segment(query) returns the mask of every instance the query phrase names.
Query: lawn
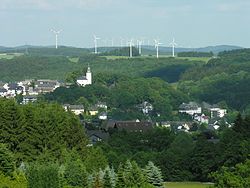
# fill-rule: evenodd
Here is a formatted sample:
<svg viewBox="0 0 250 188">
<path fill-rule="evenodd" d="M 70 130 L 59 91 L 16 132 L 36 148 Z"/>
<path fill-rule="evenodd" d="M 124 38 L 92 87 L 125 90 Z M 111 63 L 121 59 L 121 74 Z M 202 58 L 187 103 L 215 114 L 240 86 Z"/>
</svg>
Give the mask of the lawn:
<svg viewBox="0 0 250 188">
<path fill-rule="evenodd" d="M 169 188 L 208 188 L 213 187 L 212 184 L 208 183 L 191 182 L 190 182 L 169 182 L 165 184 L 166 186 L 164 187 Z"/>
<path fill-rule="evenodd" d="M 11 59 L 17 56 L 20 56 L 24 54 L 21 53 L 9 53 L 11 54 L 4 53 L 0 53 L 0 59 Z"/>
</svg>

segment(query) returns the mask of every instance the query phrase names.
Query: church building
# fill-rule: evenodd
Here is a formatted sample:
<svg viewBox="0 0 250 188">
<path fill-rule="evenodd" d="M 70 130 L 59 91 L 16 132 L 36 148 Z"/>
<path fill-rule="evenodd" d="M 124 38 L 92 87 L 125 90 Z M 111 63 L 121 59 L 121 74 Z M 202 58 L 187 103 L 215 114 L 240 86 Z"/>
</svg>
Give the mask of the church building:
<svg viewBox="0 0 250 188">
<path fill-rule="evenodd" d="M 77 81 L 76 81 L 79 86 L 85 87 L 87 85 L 91 85 L 92 83 L 92 75 L 89 65 L 86 73 L 86 76 L 82 76 L 77 79 Z"/>
</svg>

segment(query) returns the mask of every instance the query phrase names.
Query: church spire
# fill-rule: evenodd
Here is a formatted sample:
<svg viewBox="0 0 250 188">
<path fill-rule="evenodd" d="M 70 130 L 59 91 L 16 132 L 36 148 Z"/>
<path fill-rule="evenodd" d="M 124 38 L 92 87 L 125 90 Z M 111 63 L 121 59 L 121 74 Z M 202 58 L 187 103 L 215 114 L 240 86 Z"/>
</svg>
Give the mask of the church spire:
<svg viewBox="0 0 250 188">
<path fill-rule="evenodd" d="M 88 63 L 88 67 L 87 72 L 90 73 L 91 72 L 89 64 Z"/>
</svg>

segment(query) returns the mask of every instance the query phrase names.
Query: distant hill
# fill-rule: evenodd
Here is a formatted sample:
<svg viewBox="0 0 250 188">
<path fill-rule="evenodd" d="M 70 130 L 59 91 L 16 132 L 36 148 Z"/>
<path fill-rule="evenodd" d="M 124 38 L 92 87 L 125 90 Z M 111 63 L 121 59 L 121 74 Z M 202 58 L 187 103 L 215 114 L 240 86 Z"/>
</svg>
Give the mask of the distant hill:
<svg viewBox="0 0 250 188">
<path fill-rule="evenodd" d="M 57 49 L 51 46 L 37 46 L 23 45 L 25 46 L 11 47 L 13 48 L 5 47 L 0 47 L 0 53 L 23 53 L 31 55 L 44 56 L 79 56 L 87 54 L 85 53 L 90 53 L 90 50 L 85 48 L 80 48 L 64 46 L 61 46 Z"/>
<path fill-rule="evenodd" d="M 48 56 L 54 55 L 59 56 L 57 55 L 74 56 L 79 56 L 83 54 L 84 53 L 91 53 L 95 50 L 92 48 L 79 48 L 67 46 L 61 46 L 57 49 L 56 49 L 52 46 L 40 46 L 22 45 L 24 46 L 10 47 L 6 47 L 0 46 L 0 53 L 26 53 L 26 49 L 31 55 L 50 55 Z M 243 48 L 238 46 L 224 45 L 219 45 L 217 46 L 211 46 L 199 48 L 176 48 L 176 53 L 181 52 L 188 52 L 192 51 L 201 52 L 212 52 L 215 54 L 217 54 L 224 51 L 236 50 L 237 49 L 241 49 Z M 154 46 L 148 46 L 144 45 L 146 46 L 142 46 L 142 51 L 144 55 L 153 55 L 155 54 L 155 50 Z M 97 51 L 101 53 L 113 51 L 121 48 L 119 47 L 99 47 Z M 170 55 L 172 51 L 172 47 L 166 47 L 162 46 L 164 47 L 159 47 L 159 50 L 162 55 Z"/>
<path fill-rule="evenodd" d="M 224 51 L 228 51 L 240 49 L 244 49 L 243 48 L 238 46 L 224 45 L 219 45 L 217 46 L 211 46 L 199 48 L 178 48 L 178 46 L 175 50 L 176 53 L 181 52 L 188 52 L 192 51 L 201 52 L 214 52 L 212 53 L 217 54 Z M 151 54 L 155 54 L 155 50 L 154 46 L 143 46 L 143 53 L 146 55 Z M 164 55 L 170 55 L 172 52 L 172 48 L 170 47 L 159 47 L 159 51 Z"/>
</svg>

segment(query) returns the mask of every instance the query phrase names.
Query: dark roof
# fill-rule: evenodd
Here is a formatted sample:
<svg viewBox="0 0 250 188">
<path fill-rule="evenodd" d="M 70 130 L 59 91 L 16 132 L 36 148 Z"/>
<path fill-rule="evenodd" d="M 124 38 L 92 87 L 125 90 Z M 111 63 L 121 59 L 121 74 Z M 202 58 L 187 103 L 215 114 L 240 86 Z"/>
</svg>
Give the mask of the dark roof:
<svg viewBox="0 0 250 188">
<path fill-rule="evenodd" d="M 57 83 L 42 83 L 44 84 L 39 83 L 38 82 L 37 87 L 44 88 L 54 88 L 56 84 Z"/>
<path fill-rule="evenodd" d="M 18 85 L 17 83 L 10 83 L 9 85 L 8 83 L 8 88 L 9 90 L 13 90 L 17 89 Z"/>
<path fill-rule="evenodd" d="M 102 112 L 98 115 L 101 116 L 107 116 L 107 112 Z"/>
<path fill-rule="evenodd" d="M 189 102 L 188 104 L 186 103 L 182 103 L 179 107 L 180 110 L 194 110 L 200 107 L 199 106 L 197 103 L 193 102 Z"/>
<path fill-rule="evenodd" d="M 154 128 L 154 124 L 151 122 L 144 122 L 128 121 L 112 121 L 108 122 L 108 123 L 106 127 L 106 129 L 113 128 L 120 130 L 125 130 L 130 132 L 143 131 L 141 132 L 152 130 Z"/>
<path fill-rule="evenodd" d="M 68 108 L 72 110 L 77 110 L 84 109 L 84 106 L 82 105 L 69 105 Z"/>
<path fill-rule="evenodd" d="M 78 78 L 76 79 L 78 80 L 87 80 L 86 76 L 82 76 Z"/>
<path fill-rule="evenodd" d="M 86 132 L 88 136 L 89 137 L 93 137 L 94 136 L 100 138 L 102 140 L 107 140 L 109 137 L 109 133 L 105 132 L 101 130 L 90 130 L 86 131 Z"/>
<path fill-rule="evenodd" d="M 8 91 L 4 88 L 0 87 L 0 92 L 6 92 Z"/>
<path fill-rule="evenodd" d="M 37 97 L 38 96 L 25 96 L 24 95 L 23 100 L 30 100 L 35 99 L 36 101 Z"/>
</svg>

